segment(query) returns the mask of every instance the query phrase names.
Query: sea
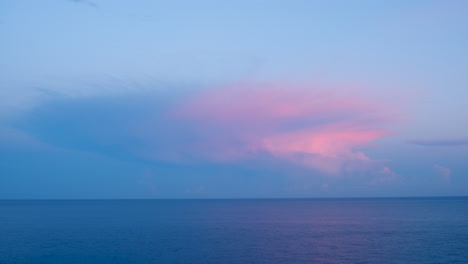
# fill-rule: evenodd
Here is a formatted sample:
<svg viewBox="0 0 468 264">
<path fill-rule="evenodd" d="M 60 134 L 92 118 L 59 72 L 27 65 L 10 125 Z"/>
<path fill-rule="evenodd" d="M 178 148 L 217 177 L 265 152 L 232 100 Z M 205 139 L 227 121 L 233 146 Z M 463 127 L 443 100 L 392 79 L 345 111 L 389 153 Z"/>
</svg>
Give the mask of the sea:
<svg viewBox="0 0 468 264">
<path fill-rule="evenodd" d="M 79 264 L 186 263 L 195 264 L 202 263 L 225 264 L 270 263 L 278 264 L 297 263 L 384 263 L 400 264 L 425 263 L 468 263 L 468 197 L 454 197 L 450 198 L 371 198 L 339 199 L 247 199 L 165 200 L 0 200 L 0 264 L 60 264 L 75 263 Z"/>
</svg>

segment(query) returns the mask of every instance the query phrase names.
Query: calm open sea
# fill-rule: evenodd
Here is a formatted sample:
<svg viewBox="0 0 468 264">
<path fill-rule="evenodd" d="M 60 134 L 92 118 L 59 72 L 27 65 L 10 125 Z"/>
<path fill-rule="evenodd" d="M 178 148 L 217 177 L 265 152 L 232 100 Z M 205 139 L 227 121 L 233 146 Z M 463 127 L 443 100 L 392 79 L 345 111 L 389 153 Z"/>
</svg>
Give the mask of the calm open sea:
<svg viewBox="0 0 468 264">
<path fill-rule="evenodd" d="M 398 199 L 293 199 L 237 200 L 72 200 L 0 201 L 0 263 L 10 264 L 33 263 L 88 263 L 214 263 L 218 264 L 229 263 L 407 263 L 468 263 L 468 198 L 402 198 Z"/>
</svg>

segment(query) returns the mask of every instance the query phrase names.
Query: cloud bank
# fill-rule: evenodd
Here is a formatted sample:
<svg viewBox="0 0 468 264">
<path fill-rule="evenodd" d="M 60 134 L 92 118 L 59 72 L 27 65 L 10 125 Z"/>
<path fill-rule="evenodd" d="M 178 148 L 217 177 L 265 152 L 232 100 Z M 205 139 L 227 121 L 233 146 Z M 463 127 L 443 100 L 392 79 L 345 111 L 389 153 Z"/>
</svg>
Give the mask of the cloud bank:
<svg viewBox="0 0 468 264">
<path fill-rule="evenodd" d="M 379 161 L 371 159 L 362 150 L 368 143 L 393 134 L 387 127 L 397 121 L 393 109 L 380 100 L 359 96 L 334 88 L 325 88 L 307 84 L 298 85 L 284 84 L 246 84 L 241 84 L 187 92 L 179 94 L 170 92 L 137 94 L 123 96 L 62 99 L 37 108 L 16 125 L 50 144 L 96 152 L 119 157 L 178 163 L 238 163 L 254 161 L 260 163 L 282 163 L 307 168 L 326 175 L 342 175 L 348 173 L 390 170 Z"/>
</svg>

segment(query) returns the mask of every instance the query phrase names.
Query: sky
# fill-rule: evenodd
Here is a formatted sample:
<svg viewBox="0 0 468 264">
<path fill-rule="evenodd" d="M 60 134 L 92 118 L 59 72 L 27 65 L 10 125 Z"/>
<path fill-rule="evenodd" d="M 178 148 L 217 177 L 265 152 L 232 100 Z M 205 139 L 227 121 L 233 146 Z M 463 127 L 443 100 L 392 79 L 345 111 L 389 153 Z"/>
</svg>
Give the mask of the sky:
<svg viewBox="0 0 468 264">
<path fill-rule="evenodd" d="M 300 0 L 172 1 L 74 0 L 0 0 L 0 199 L 132 199 L 175 198 L 294 198 L 433 196 L 468 196 L 468 55 L 468 1 L 402 0 L 387 1 L 355 0 Z"/>
</svg>

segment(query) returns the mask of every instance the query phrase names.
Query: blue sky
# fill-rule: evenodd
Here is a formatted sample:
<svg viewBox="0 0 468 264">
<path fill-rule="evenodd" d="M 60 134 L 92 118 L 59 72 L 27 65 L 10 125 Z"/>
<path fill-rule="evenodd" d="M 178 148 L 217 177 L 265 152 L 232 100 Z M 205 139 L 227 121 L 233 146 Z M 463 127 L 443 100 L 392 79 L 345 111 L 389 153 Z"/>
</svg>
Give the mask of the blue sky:
<svg viewBox="0 0 468 264">
<path fill-rule="evenodd" d="M 468 4 L 464 1 L 192 1 L 71 1 L 61 0 L 31 1 L 0 1 L 0 198 L 219 198 L 260 197 L 336 197 L 468 195 L 468 123 L 466 119 L 468 95 L 468 51 Z"/>
</svg>

